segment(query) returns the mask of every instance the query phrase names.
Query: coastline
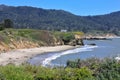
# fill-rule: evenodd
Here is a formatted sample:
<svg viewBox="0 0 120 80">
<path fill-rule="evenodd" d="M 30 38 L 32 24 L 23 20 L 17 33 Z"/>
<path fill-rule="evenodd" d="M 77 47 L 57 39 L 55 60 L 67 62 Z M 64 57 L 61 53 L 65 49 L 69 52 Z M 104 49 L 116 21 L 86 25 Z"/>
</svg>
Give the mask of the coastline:
<svg viewBox="0 0 120 80">
<path fill-rule="evenodd" d="M 67 45 L 63 45 L 61 46 L 56 46 L 52 47 L 54 46 L 46 47 L 33 48 L 27 49 L 21 49 L 13 50 L 8 52 L 2 53 L 0 55 L 0 65 L 4 66 L 5 65 L 9 64 L 20 65 L 27 62 L 27 60 L 28 60 L 33 57 L 37 55 L 51 52 L 63 51 L 76 48 L 77 47 L 79 46 L 71 46 Z"/>
</svg>

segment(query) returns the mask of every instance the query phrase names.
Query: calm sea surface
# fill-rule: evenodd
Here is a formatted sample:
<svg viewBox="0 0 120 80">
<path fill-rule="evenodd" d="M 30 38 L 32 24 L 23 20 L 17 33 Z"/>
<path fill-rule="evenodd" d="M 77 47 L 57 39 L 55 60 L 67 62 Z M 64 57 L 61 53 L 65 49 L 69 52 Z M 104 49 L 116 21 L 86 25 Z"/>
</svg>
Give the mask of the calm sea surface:
<svg viewBox="0 0 120 80">
<path fill-rule="evenodd" d="M 40 55 L 37 56 L 29 60 L 28 62 L 33 65 L 37 65 L 50 66 L 48 65 L 52 66 L 51 65 L 53 66 L 58 65 L 62 65 L 64 66 L 66 64 L 67 60 L 83 59 L 91 58 L 92 57 L 96 57 L 101 59 L 107 57 L 114 57 L 120 54 L 120 38 L 112 38 L 114 39 L 106 40 L 84 40 L 85 46 L 82 46 L 82 47 L 71 50 L 69 50 L 61 52 L 48 53 Z M 97 45 L 95 46 L 91 46 L 87 44 L 92 44 L 90 43 L 94 43 Z"/>
</svg>

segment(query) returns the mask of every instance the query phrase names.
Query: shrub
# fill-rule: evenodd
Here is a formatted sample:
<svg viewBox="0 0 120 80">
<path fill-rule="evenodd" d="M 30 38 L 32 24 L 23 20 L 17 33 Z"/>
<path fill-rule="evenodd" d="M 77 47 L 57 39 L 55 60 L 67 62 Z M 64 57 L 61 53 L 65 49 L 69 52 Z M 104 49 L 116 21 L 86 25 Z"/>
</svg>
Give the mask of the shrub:
<svg viewBox="0 0 120 80">
<path fill-rule="evenodd" d="M 0 31 L 3 30 L 4 30 L 4 25 L 2 24 L 0 24 Z"/>
</svg>

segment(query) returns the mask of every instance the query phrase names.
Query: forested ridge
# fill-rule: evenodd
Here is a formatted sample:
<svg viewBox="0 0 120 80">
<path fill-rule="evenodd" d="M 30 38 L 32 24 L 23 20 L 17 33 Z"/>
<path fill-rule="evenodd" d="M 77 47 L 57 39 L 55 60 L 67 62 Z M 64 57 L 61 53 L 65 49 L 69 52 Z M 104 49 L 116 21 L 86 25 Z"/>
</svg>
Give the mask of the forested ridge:
<svg viewBox="0 0 120 80">
<path fill-rule="evenodd" d="M 52 30 L 58 30 L 65 29 L 69 31 L 82 31 L 86 33 L 87 32 L 92 32 L 97 31 L 108 32 L 112 33 L 119 34 L 120 28 L 120 11 L 111 13 L 109 14 L 104 15 L 90 16 L 81 16 L 75 15 L 69 12 L 63 10 L 47 9 L 38 8 L 26 6 L 13 7 L 13 6 L 0 5 L 0 22 L 3 23 L 1 22 L 5 19 L 11 19 L 14 23 L 14 27 L 17 28 L 31 28 L 35 29 Z"/>
</svg>

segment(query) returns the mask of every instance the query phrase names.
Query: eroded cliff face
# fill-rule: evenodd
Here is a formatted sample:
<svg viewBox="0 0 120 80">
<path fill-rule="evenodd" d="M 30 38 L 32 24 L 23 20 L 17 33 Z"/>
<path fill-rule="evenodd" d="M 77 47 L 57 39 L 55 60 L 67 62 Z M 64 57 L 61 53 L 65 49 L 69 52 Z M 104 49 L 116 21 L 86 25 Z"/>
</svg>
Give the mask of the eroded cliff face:
<svg viewBox="0 0 120 80">
<path fill-rule="evenodd" d="M 25 29 L 5 29 L 7 30 L 0 31 L 0 52 L 4 52 L 9 51 L 15 49 L 33 48 L 37 47 L 46 46 L 50 46 L 65 45 L 70 45 L 74 46 L 79 45 L 84 45 L 82 39 L 80 35 L 73 35 L 73 32 L 71 36 L 71 33 L 67 33 L 63 34 L 64 33 L 57 35 L 56 36 L 54 32 L 44 31 L 46 30 L 41 30 Z"/>
<path fill-rule="evenodd" d="M 29 41 L 15 41 L 13 40 L 12 42 L 9 43 L 9 44 L 6 44 L 4 42 L 0 42 L 0 52 L 5 52 L 13 49 L 33 48 L 33 47 L 39 47 L 40 45 L 36 43 L 34 43 Z M 14 42 L 13 42 L 14 41 Z"/>
<path fill-rule="evenodd" d="M 15 49 L 20 49 L 29 48 L 33 48 L 43 46 L 50 46 L 63 45 L 63 44 L 62 40 L 61 40 L 57 38 L 51 33 L 47 31 L 33 30 L 6 30 L 4 31 L 0 31 L 0 52 L 4 52 L 9 51 Z"/>
<path fill-rule="evenodd" d="M 13 39 L 12 40 L 11 38 L 9 43 L 6 43 L 2 41 L 0 41 L 0 52 L 4 52 L 9 51 L 14 49 L 18 49 L 31 48 L 39 47 L 44 46 L 50 46 L 63 45 L 63 42 L 59 40 L 58 40 L 55 38 L 53 38 L 54 40 L 49 43 L 49 44 L 45 42 L 39 41 L 40 42 L 36 42 L 28 40 L 17 40 L 17 41 Z"/>
</svg>

